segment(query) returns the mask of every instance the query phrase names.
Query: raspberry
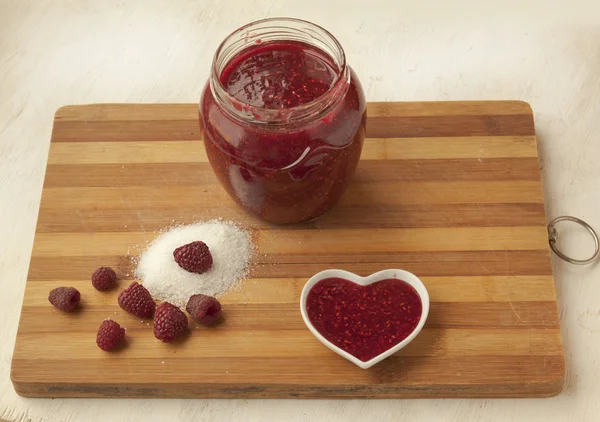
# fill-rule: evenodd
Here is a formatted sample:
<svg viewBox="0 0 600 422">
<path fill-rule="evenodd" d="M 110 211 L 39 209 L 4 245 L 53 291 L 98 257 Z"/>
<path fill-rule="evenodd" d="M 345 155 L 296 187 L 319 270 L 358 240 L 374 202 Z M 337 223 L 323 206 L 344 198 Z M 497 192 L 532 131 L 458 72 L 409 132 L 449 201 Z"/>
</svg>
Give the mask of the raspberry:
<svg viewBox="0 0 600 422">
<path fill-rule="evenodd" d="M 97 290 L 101 291 L 105 291 L 110 289 L 116 286 L 116 273 L 112 268 L 108 267 L 100 267 L 92 274 L 91 278 L 92 284 Z"/>
<path fill-rule="evenodd" d="M 59 287 L 50 291 L 48 298 L 49 302 L 57 308 L 65 312 L 71 312 L 75 310 L 79 305 L 81 296 L 79 291 L 72 287 Z"/>
<path fill-rule="evenodd" d="M 153 316 L 156 305 L 151 295 L 148 290 L 137 282 L 133 282 L 127 289 L 122 291 L 119 295 L 118 302 L 121 308 L 128 312 L 141 318 L 150 318 Z"/>
<path fill-rule="evenodd" d="M 105 351 L 109 351 L 113 349 L 119 345 L 124 339 L 125 335 L 125 329 L 120 326 L 117 322 L 110 320 L 104 320 L 101 324 L 98 331 L 97 335 L 96 342 L 99 348 Z"/>
<path fill-rule="evenodd" d="M 208 247 L 203 241 L 196 241 L 175 249 L 173 253 L 174 258 L 180 267 L 190 272 L 201 274 L 207 271 L 212 267 L 213 259 Z"/>
<path fill-rule="evenodd" d="M 178 336 L 187 330 L 188 322 L 187 316 L 177 307 L 167 302 L 163 302 L 157 307 L 154 319 L 154 334 L 156 338 L 164 342 L 171 342 Z"/>
<path fill-rule="evenodd" d="M 222 309 L 221 305 L 217 299 L 213 297 L 201 294 L 198 294 L 191 296 L 186 305 L 186 310 L 192 317 L 196 321 L 204 325 L 212 325 L 220 318 Z"/>
</svg>

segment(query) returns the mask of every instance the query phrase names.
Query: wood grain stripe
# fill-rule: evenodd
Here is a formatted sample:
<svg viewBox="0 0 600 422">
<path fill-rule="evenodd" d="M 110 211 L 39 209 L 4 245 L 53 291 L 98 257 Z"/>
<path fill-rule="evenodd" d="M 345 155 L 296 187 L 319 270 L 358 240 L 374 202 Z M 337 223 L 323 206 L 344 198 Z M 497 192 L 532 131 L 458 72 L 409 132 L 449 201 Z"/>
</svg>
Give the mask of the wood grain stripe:
<svg viewBox="0 0 600 422">
<path fill-rule="evenodd" d="M 403 203 L 398 205 L 381 205 L 375 208 L 371 206 L 341 204 L 329 213 L 315 221 L 286 227 L 289 230 L 349 228 L 363 229 L 368 228 L 390 228 L 474 227 L 533 226 L 545 219 L 544 204 L 440 204 L 420 205 Z M 266 229 L 273 226 L 245 213 L 225 197 L 221 207 L 217 208 L 212 204 L 208 204 L 203 201 L 177 206 L 173 204 L 158 206 L 153 203 L 148 206 L 144 204 L 136 205 L 136 212 L 132 214 L 129 207 L 134 206 L 129 197 L 125 208 L 106 208 L 107 203 L 98 206 L 78 207 L 75 202 L 62 202 L 59 209 L 47 209 L 44 202 L 44 212 L 38 217 L 37 233 L 60 232 L 74 232 L 157 231 L 165 229 L 165 222 L 177 221 L 182 224 L 190 224 L 199 220 L 208 220 L 218 218 L 234 221 L 252 229 Z M 83 196 L 78 198 L 85 200 L 91 192 L 82 189 Z"/>
<path fill-rule="evenodd" d="M 49 160 L 48 165 L 74 165 L 97 164 L 120 164 L 143 163 L 186 163 L 193 162 L 204 163 L 208 161 L 202 142 L 174 141 L 148 141 L 132 142 L 125 141 L 117 143 L 111 142 L 83 142 L 61 143 L 51 142 Z"/>
<path fill-rule="evenodd" d="M 439 388 L 444 391 L 443 385 L 478 385 L 480 389 L 488 383 L 498 385 L 522 385 L 522 380 L 534 377 L 539 383 L 556 381 L 555 374 L 560 371 L 564 362 L 560 356 L 548 356 L 545 365 L 539 365 L 540 356 L 521 356 L 517 359 L 513 356 L 456 356 L 450 362 L 446 356 L 435 357 L 425 356 L 393 356 L 366 372 L 331 352 L 330 356 L 318 360 L 323 372 L 333 375 L 319 378 L 318 385 L 342 386 L 367 385 L 377 391 L 381 384 L 397 387 L 419 385 L 425 388 Z M 214 388 L 238 383 L 241 378 L 251 385 L 258 385 L 258 391 L 280 383 L 295 385 L 315 385 L 312 360 L 301 357 L 264 359 L 247 357 L 229 358 L 213 358 L 208 366 L 204 360 L 181 357 L 168 359 L 140 358 L 141 367 L 152 367 L 153 371 L 140 371 L 135 373 L 135 382 L 148 383 L 148 387 L 157 386 L 156 379 L 161 379 L 163 383 L 181 383 L 188 388 Z M 60 384 L 75 383 L 90 383 L 97 378 L 97 374 L 109 371 L 115 383 L 130 384 L 132 379 L 130 363 L 124 359 L 119 359 L 98 350 L 97 359 L 74 358 L 70 361 L 61 359 L 25 360 L 13 359 L 21 382 L 39 382 L 33 375 L 50 366 L 63 375 Z M 431 386 L 431 373 L 437 374 L 436 386 Z M 74 364 L 81 369 L 76 372 L 70 371 Z M 202 380 L 198 380 L 198 374 L 203 374 Z M 197 395 L 199 391 L 192 391 L 193 395 Z M 280 370 L 272 371 L 273 366 Z M 482 374 L 481 368 L 487 368 Z"/>
<path fill-rule="evenodd" d="M 550 265 L 550 257 L 548 249 L 534 251 L 508 251 L 424 252 L 420 253 L 412 252 L 372 256 L 366 255 L 356 255 L 351 258 L 343 258 L 337 257 L 339 262 L 333 261 L 326 263 L 322 262 L 284 263 L 277 265 L 273 265 L 278 257 L 266 257 L 267 264 L 257 264 L 252 270 L 252 277 L 309 277 L 318 272 L 333 267 L 339 267 L 365 276 L 385 268 L 401 268 L 422 276 L 438 276 L 450 274 L 458 276 L 485 275 L 552 275 L 551 269 L 545 267 Z"/>
<path fill-rule="evenodd" d="M 68 121 L 82 122 L 95 121 L 129 121 L 160 120 L 164 121 L 181 120 L 195 120 L 198 116 L 198 105 L 186 103 L 172 104 L 95 104 L 68 106 L 61 107 L 56 111 L 55 120 L 63 122 Z M 369 116 L 380 116 L 384 117 L 397 116 L 426 116 L 449 115 L 492 115 L 515 114 L 532 114 L 531 106 L 527 103 L 520 101 L 446 101 L 442 102 L 404 102 L 400 103 L 380 102 L 369 102 L 368 107 Z"/>
<path fill-rule="evenodd" d="M 405 357 L 420 356 L 518 356 L 535 355 L 535 350 L 544 349 L 550 357 L 561 353 L 560 344 L 556 345 L 555 336 L 560 336 L 558 329 L 550 336 L 545 329 L 517 330 L 490 329 L 485 331 L 474 329 L 435 329 L 425 328 L 415 341 L 397 354 Z M 236 331 L 232 326 L 226 330 L 194 329 L 185 341 L 187 347 L 194 348 L 194 359 L 236 357 L 264 357 L 265 344 L 269 344 L 269 357 L 329 357 L 332 352 L 324 346 L 306 329 L 298 330 Z M 49 351 L 55 359 L 71 360 L 73 355 L 73 350 L 86 349 L 91 344 L 95 347 L 95 336 L 93 331 L 80 331 L 74 326 L 71 331 L 51 332 L 37 331 L 23 331 L 24 346 L 22 350 L 34 359 L 42 359 L 48 356 Z M 119 353 L 115 360 L 121 360 L 134 358 L 161 358 L 165 360 L 178 357 L 181 353 L 177 348 L 157 344 L 151 327 L 137 329 L 128 325 L 127 328 L 130 333 L 135 330 L 135 336 L 131 341 L 135 343 L 136 352 Z M 103 354 L 101 350 L 89 350 L 88 358 L 100 358 Z M 48 346 L 45 351 L 36 346 L 36 341 L 42 341 Z M 245 345 L 240 352 L 240 344 Z M 88 321 L 88 325 L 94 322 Z"/>
<path fill-rule="evenodd" d="M 516 157 L 526 157 L 537 158 L 537 150 L 535 137 L 531 136 L 513 137 L 453 137 L 413 138 L 384 138 L 366 139 L 361 160 L 451 159 L 472 158 L 482 159 Z M 129 142 L 125 141 L 116 144 L 112 142 L 93 142 L 51 143 L 48 165 L 106 164 L 157 163 L 209 162 L 202 143 L 178 141 Z"/>
<path fill-rule="evenodd" d="M 471 136 L 469 137 L 432 137 L 410 138 L 374 138 L 366 139 L 360 160 L 379 160 L 450 159 L 473 158 L 483 159 L 515 157 L 537 157 L 537 148 L 535 136 Z"/>
<path fill-rule="evenodd" d="M 198 105 L 186 103 L 174 104 L 91 104 L 85 105 L 65 106 L 58 109 L 55 114 L 55 122 L 82 122 L 99 121 L 103 122 L 110 121 L 152 121 L 159 120 L 168 122 L 172 121 L 189 120 L 196 120 L 198 117 Z"/>
<path fill-rule="evenodd" d="M 476 210 L 482 203 L 482 213 L 486 204 L 531 204 L 544 205 L 540 182 L 517 181 L 499 182 L 452 182 L 405 182 L 400 185 L 393 183 L 380 183 L 376 185 L 365 183 L 352 183 L 333 211 L 368 206 L 369 212 L 384 209 L 404 208 L 414 206 L 420 206 L 428 208 L 445 207 L 449 204 L 462 204 Z M 49 210 L 72 210 L 77 211 L 115 209 L 131 210 L 180 208 L 192 210 L 191 218 L 195 218 L 194 214 L 202 215 L 208 205 L 212 205 L 213 212 L 220 212 L 224 208 L 236 208 L 230 212 L 240 215 L 235 204 L 221 187 L 215 184 L 198 186 L 128 187 L 74 188 L 70 187 L 52 188 L 44 188 L 40 207 L 41 215 Z"/>
<path fill-rule="evenodd" d="M 427 287 L 431 301 L 440 303 L 451 302 L 521 302 L 550 302 L 555 300 L 554 283 L 552 276 L 468 276 L 464 277 L 421 277 Z M 238 289 L 231 291 L 218 299 L 225 305 L 241 303 L 257 304 L 298 303 L 306 278 L 255 278 L 242 281 Z M 23 301 L 24 307 L 48 307 L 48 293 L 50 289 L 65 284 L 76 287 L 84 298 L 92 298 L 95 305 L 106 307 L 112 305 L 116 307 L 118 292 L 130 284 L 128 279 L 122 280 L 118 289 L 104 293 L 98 293 L 92 286 L 89 279 L 81 280 L 29 280 L 30 285 Z"/>
<path fill-rule="evenodd" d="M 468 136 L 531 136 L 536 135 L 532 115 L 515 114 L 517 115 L 491 115 L 411 116 L 385 117 L 368 116 L 367 137 L 374 138 L 409 137 L 445 137 Z"/>
<path fill-rule="evenodd" d="M 337 266 L 364 276 L 385 268 L 402 268 L 422 276 L 442 276 L 450 274 L 457 276 L 509 276 L 552 275 L 549 249 L 540 250 L 528 251 L 499 251 L 405 252 L 390 254 L 339 256 L 329 256 L 322 259 L 337 259 L 326 262 L 315 262 L 304 257 L 303 263 L 298 256 L 257 256 L 255 265 L 251 269 L 251 278 L 308 278 L 320 271 Z M 47 257 L 32 256 L 29 271 L 29 279 L 44 280 L 80 280 L 83 275 L 90 274 L 101 265 L 110 266 L 124 274 L 130 272 L 132 267 L 131 258 L 124 255 L 103 255 L 105 256 Z M 132 249 L 132 254 L 137 254 L 140 250 Z"/>
<path fill-rule="evenodd" d="M 555 396 L 561 392 L 563 381 L 554 379 L 525 383 L 509 383 L 500 385 L 489 383 L 466 383 L 461 385 L 437 384 L 433 388 L 431 384 L 413 385 L 377 385 L 371 384 L 333 387 L 307 383 L 302 385 L 277 383 L 263 385 L 240 383 L 238 379 L 231 379 L 237 384 L 195 383 L 170 383 L 166 385 L 135 383 L 125 383 L 109 386 L 97 383 L 81 382 L 76 384 L 58 383 L 50 385 L 33 381 L 22 381 L 19 376 L 14 376 L 15 390 L 20 396 L 48 398 L 64 397 L 101 398 L 190 398 L 221 399 L 225 398 L 240 399 L 271 399 L 275 397 L 290 399 L 321 399 L 325 396 L 329 399 L 444 398 L 521 398 L 526 397 L 535 398 Z M 564 372 L 564 365 L 559 358 L 545 360 L 545 367 L 549 371 Z M 418 363 L 408 357 L 404 365 Z M 536 371 L 530 371 L 525 376 L 536 376 Z M 14 365 L 19 369 L 23 367 L 22 361 Z M 492 368 L 500 368 L 503 362 L 499 362 Z"/>
<path fill-rule="evenodd" d="M 453 103 L 403 103 L 402 109 L 390 107 L 389 103 L 370 103 L 368 110 L 369 123 L 367 129 L 367 137 L 476 136 L 480 135 L 497 136 L 531 136 L 535 134 L 530 106 L 526 103 L 510 102 L 494 102 L 484 105 L 473 102 L 455 102 Z M 128 105 L 103 104 L 60 108 L 56 114 L 52 137 L 52 142 L 127 141 L 142 141 L 197 140 L 201 138 L 196 105 L 191 104 L 169 105 L 137 105 L 130 113 Z"/>
<path fill-rule="evenodd" d="M 537 250 L 547 248 L 547 233 L 544 227 L 483 227 L 479 228 L 466 227 L 462 228 L 442 228 L 430 229 L 426 228 L 404 229 L 339 229 L 327 231 L 304 231 L 264 230 L 256 233 L 256 242 L 259 253 L 268 254 L 309 256 L 312 261 L 314 256 L 307 253 L 306 245 L 314 245 L 321 254 L 365 254 L 374 253 L 452 251 L 480 251 Z M 124 253 L 137 245 L 144 245 L 155 238 L 157 234 L 146 232 L 122 232 L 114 233 L 101 232 L 97 233 L 38 233 L 31 256 L 37 257 L 66 257 L 115 255 Z"/>
<path fill-rule="evenodd" d="M 537 158 L 496 158 L 484 159 L 466 158 L 464 159 L 437 159 L 415 160 L 378 160 L 361 162 L 355 175 L 355 181 L 359 183 L 367 183 L 399 181 L 403 182 L 408 181 L 494 181 L 521 180 L 538 181 L 540 176 Z"/>
<path fill-rule="evenodd" d="M 370 203 L 374 208 L 381 205 L 416 204 L 460 204 L 464 203 L 477 204 L 500 203 L 544 203 L 540 181 L 481 181 L 477 182 L 465 181 L 425 182 L 419 181 L 415 182 L 405 181 L 401 183 L 382 182 L 375 184 L 368 182 L 363 182 L 357 177 L 350 185 L 341 200 L 340 204 L 356 205 Z"/>
<path fill-rule="evenodd" d="M 553 328 L 558 327 L 556 302 L 512 302 L 471 302 L 467 303 L 449 302 L 433 302 L 427 322 L 427 327 L 444 328 L 480 328 L 493 329 L 497 327 L 508 328 L 508 327 Z M 227 305 L 227 311 L 221 328 L 225 330 L 262 330 L 266 327 L 271 330 L 305 330 L 306 328 L 300 316 L 298 303 L 281 303 L 255 304 L 239 303 Z M 83 301 L 81 316 L 73 318 L 64 326 L 48 327 L 46 318 L 40 318 L 40 314 L 50 315 L 46 312 L 61 312 L 48 305 L 23 308 L 22 314 L 32 320 L 20 331 L 76 331 L 95 330 L 97 324 L 108 317 L 117 319 L 124 324 L 131 324 L 131 329 L 140 328 L 145 330 L 148 322 L 151 326 L 152 321 L 143 321 L 133 316 L 123 314 L 115 304 L 101 307 L 91 300 Z"/>
<path fill-rule="evenodd" d="M 174 120 L 167 121 L 147 119 L 143 120 L 90 120 L 86 121 L 78 120 L 55 120 L 52 135 L 52 142 L 92 142 L 101 141 L 106 142 L 139 141 L 143 142 L 172 140 L 179 141 L 200 141 L 201 135 L 199 121 L 190 119 Z"/>
<path fill-rule="evenodd" d="M 353 183 L 425 181 L 501 181 L 516 180 L 539 181 L 539 171 L 537 158 L 520 158 L 463 159 L 439 160 L 374 160 L 361 162 L 353 179 Z M 205 163 L 135 163 L 126 165 L 114 164 L 48 165 L 45 183 L 45 188 L 60 187 L 157 186 L 178 186 L 216 184 L 217 180 L 209 164 Z M 116 185 L 115 178 L 119 179 Z"/>
<path fill-rule="evenodd" d="M 366 254 L 370 252 L 398 252 L 455 251 L 512 250 L 535 250 L 547 248 L 547 231 L 541 227 L 508 227 L 504 228 L 484 227 L 478 228 L 466 227 L 464 228 L 441 228 L 429 229 L 425 228 L 407 229 L 339 229 L 326 231 L 289 231 L 267 230 L 259 231 L 257 240 L 260 252 L 267 254 L 306 254 L 306 245 L 312 245 L 322 254 L 334 254 L 342 249 L 348 254 Z M 49 251 L 43 249 L 43 236 L 40 243 L 41 254 Z"/>
<path fill-rule="evenodd" d="M 528 103 L 520 101 L 488 101 L 484 103 L 477 101 L 445 101 L 443 102 L 403 102 L 401 107 L 397 107 L 398 103 L 380 102 L 369 102 L 368 107 L 369 117 L 421 116 L 447 116 L 507 115 L 533 115 L 531 107 Z"/>
<path fill-rule="evenodd" d="M 502 136 L 535 136 L 533 118 L 528 115 L 508 115 L 486 115 L 412 116 L 387 117 L 369 116 L 366 134 L 368 138 L 405 138 L 428 137 Z M 56 120 L 54 126 L 51 142 L 89 142 L 102 141 L 106 142 L 157 141 L 197 141 L 202 139 L 198 120 L 177 120 L 163 121 L 159 120 L 103 121 L 80 121 Z"/>
</svg>

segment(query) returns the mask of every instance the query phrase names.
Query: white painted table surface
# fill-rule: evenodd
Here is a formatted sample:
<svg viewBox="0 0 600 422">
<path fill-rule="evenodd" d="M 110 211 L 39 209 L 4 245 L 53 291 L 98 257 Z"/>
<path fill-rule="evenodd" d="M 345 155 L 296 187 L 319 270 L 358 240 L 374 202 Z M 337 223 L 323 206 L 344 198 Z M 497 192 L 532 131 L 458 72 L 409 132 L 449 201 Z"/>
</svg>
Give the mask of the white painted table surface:
<svg viewBox="0 0 600 422">
<path fill-rule="evenodd" d="M 535 112 L 548 218 L 564 214 L 579 216 L 600 230 L 600 5 L 598 1 L 509 0 L 369 1 L 360 2 L 316 0 L 143 1 L 107 0 L 0 0 L 0 283 L 0 417 L 12 421 L 161 421 L 165 420 L 286 421 L 543 421 L 600 421 L 600 270 L 597 265 L 578 267 L 553 259 L 567 365 L 564 393 L 551 399 L 469 400 L 305 400 L 230 400 L 22 399 L 15 394 L 8 376 L 34 233 L 54 112 L 61 105 L 108 102 L 196 102 L 208 74 L 210 61 L 219 42 L 231 31 L 246 22 L 270 16 L 293 16 L 308 19 L 327 27 L 339 38 L 371 101 L 523 99 L 531 103 Z M 566 243 L 570 251 L 582 257 L 591 244 L 582 231 L 574 230 Z"/>
</svg>

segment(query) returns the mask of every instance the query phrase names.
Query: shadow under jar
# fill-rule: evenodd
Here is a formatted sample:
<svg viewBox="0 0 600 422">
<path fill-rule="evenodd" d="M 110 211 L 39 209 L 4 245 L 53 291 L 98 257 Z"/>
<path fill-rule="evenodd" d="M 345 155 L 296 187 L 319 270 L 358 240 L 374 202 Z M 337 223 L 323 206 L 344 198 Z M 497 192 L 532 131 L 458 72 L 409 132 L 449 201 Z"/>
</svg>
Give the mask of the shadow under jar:
<svg viewBox="0 0 600 422">
<path fill-rule="evenodd" d="M 201 124 L 208 159 L 221 184 L 238 204 L 261 219 L 278 225 L 312 220 L 327 212 L 338 202 L 356 169 L 364 142 L 366 122 L 366 103 L 362 88 L 353 70 L 347 65 L 344 52 L 338 41 L 327 30 L 308 22 L 296 19 L 276 18 L 254 22 L 239 29 L 227 37 L 216 51 L 209 80 L 203 91 L 199 107 Z"/>
</svg>

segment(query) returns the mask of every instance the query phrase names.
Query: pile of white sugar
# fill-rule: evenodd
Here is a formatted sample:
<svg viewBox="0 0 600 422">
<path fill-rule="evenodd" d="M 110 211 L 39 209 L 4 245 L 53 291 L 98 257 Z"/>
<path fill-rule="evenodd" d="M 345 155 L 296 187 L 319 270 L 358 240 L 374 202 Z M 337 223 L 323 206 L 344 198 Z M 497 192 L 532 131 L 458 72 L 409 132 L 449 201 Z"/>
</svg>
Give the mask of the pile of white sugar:
<svg viewBox="0 0 600 422">
<path fill-rule="evenodd" d="M 184 307 L 190 297 L 199 293 L 218 297 L 235 287 L 239 281 L 247 276 L 248 267 L 252 252 L 252 244 L 250 234 L 232 223 L 219 220 L 213 220 L 185 226 L 176 226 L 156 238 L 141 255 L 136 270 L 136 276 L 150 292 L 155 300 L 167 301 L 177 306 Z M 180 267 L 174 259 L 173 254 L 174 250 L 179 247 L 195 241 L 202 241 L 208 246 L 213 258 L 213 264 L 210 270 L 202 274 L 191 273 Z"/>
</svg>

